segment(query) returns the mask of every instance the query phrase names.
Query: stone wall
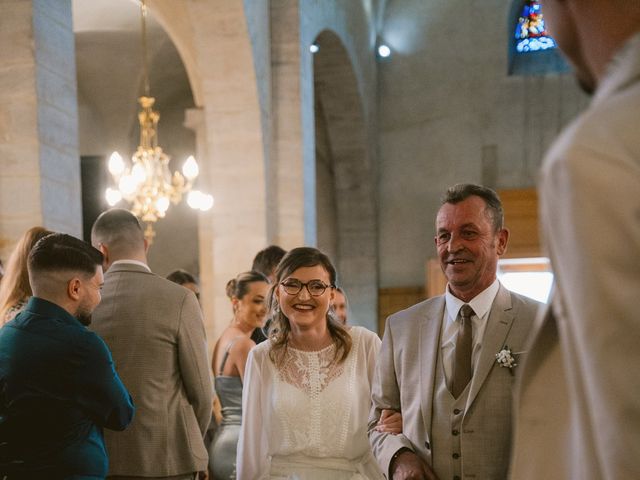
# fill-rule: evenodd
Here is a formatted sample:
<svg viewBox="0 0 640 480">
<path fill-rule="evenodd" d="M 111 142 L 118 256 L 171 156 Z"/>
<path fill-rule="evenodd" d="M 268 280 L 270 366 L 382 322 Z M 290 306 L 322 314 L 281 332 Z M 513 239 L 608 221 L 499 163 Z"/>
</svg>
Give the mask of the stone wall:
<svg viewBox="0 0 640 480">
<path fill-rule="evenodd" d="M 31 226 L 39 225 L 78 236 L 82 236 L 79 156 L 78 151 L 76 87 L 74 45 L 70 0 L 47 0 L 21 1 L 1 0 L 0 60 L 0 257 L 6 259 L 16 240 Z"/>
<path fill-rule="evenodd" d="M 447 0 L 390 0 L 387 5 L 382 36 L 392 49 L 392 57 L 379 67 L 380 222 L 380 287 L 397 287 L 424 284 L 424 261 L 435 254 L 433 226 L 441 195 L 448 186 L 460 182 L 482 183 L 498 189 L 530 187 L 534 185 L 543 153 L 559 131 L 586 103 L 587 99 L 578 89 L 571 75 L 550 74 L 532 77 L 508 76 L 508 41 L 512 38 L 513 19 L 508 18 L 512 5 L 502 0 L 491 0 L 473 3 Z"/>
</svg>

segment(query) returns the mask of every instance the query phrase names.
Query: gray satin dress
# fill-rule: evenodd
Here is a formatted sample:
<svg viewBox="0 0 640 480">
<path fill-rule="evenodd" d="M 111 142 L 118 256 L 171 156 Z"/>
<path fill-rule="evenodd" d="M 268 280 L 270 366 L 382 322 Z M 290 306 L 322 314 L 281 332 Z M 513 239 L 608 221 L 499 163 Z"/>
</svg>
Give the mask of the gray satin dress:
<svg viewBox="0 0 640 480">
<path fill-rule="evenodd" d="M 215 390 L 221 405 L 222 420 L 214 435 L 209 451 L 209 467 L 213 475 L 213 480 L 236 480 L 236 454 L 242 417 L 242 382 L 239 376 L 223 376 L 222 373 L 230 350 L 236 339 L 229 343 L 225 352 L 219 372 L 215 379 Z"/>
</svg>

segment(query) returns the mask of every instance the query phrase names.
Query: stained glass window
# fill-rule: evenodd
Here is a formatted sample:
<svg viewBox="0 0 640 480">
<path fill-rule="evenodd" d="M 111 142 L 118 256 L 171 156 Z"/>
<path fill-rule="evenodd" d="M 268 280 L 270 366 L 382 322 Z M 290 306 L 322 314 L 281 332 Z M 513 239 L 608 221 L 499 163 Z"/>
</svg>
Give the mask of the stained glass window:
<svg viewBox="0 0 640 480">
<path fill-rule="evenodd" d="M 556 48 L 556 43 L 547 33 L 540 3 L 536 0 L 526 0 L 524 4 L 515 29 L 516 49 L 518 53 L 523 53 L 547 50 Z"/>
</svg>

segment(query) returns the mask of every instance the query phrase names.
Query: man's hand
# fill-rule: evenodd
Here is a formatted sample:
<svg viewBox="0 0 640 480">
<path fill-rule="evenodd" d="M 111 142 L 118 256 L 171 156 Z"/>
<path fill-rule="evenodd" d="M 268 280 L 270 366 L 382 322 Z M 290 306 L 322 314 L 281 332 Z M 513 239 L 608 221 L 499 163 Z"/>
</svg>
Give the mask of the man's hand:
<svg viewBox="0 0 640 480">
<path fill-rule="evenodd" d="M 405 450 L 398 454 L 391 463 L 389 470 L 393 480 L 439 480 L 430 467 L 413 452 L 409 450 Z"/>
<path fill-rule="evenodd" d="M 401 413 L 393 410 L 383 409 L 381 412 L 380 418 L 375 428 L 375 430 L 380 432 L 384 432 L 396 435 L 402 433 L 402 417 Z"/>
</svg>

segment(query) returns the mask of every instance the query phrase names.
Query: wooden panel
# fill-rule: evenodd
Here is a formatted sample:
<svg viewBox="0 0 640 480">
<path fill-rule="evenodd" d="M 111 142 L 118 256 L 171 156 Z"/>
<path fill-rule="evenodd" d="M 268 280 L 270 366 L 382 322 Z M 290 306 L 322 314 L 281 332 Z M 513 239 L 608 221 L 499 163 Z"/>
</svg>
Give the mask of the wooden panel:
<svg viewBox="0 0 640 480">
<path fill-rule="evenodd" d="M 541 249 L 539 237 L 538 208 L 538 201 L 536 189 L 502 190 L 498 192 L 501 198 L 503 205 L 505 217 L 505 226 L 510 230 L 510 237 L 507 250 L 504 256 L 506 258 L 529 257 L 534 257 L 541 256 Z"/>
<path fill-rule="evenodd" d="M 413 287 L 383 288 L 379 290 L 379 312 L 378 331 L 381 336 L 383 334 L 386 320 L 388 316 L 401 310 L 409 307 L 425 299 L 424 287 L 418 286 Z"/>
</svg>

